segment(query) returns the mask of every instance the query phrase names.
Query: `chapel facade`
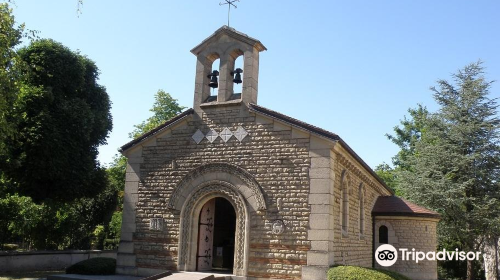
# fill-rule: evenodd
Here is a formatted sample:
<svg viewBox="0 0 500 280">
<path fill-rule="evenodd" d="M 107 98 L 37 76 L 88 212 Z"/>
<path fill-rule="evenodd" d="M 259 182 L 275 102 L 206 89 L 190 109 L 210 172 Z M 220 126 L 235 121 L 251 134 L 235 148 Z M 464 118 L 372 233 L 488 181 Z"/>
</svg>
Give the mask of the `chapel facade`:
<svg viewBox="0 0 500 280">
<path fill-rule="evenodd" d="M 193 107 L 122 147 L 121 152 L 128 158 L 121 239 L 117 261 L 117 274 L 148 276 L 164 271 L 228 271 L 233 279 L 284 279 L 325 280 L 327 269 L 333 265 L 353 265 L 378 268 L 373 256 L 378 245 L 388 243 L 398 248 L 417 248 L 424 251 L 436 251 L 436 228 L 439 218 L 438 214 L 397 197 L 362 159 L 337 135 L 258 105 L 259 54 L 266 49 L 261 42 L 224 25 L 191 51 L 197 58 Z M 400 272 L 416 280 L 437 280 L 437 266 L 435 261 L 425 261 L 418 264 L 398 263 L 388 269 Z M 240 55 L 243 59 L 243 69 L 235 69 L 235 61 Z M 242 82 L 242 93 L 234 92 L 234 82 Z M 215 59 L 221 59 L 218 71 L 213 71 L 212 65 Z M 218 96 L 212 96 L 209 89 L 218 86 Z"/>
</svg>

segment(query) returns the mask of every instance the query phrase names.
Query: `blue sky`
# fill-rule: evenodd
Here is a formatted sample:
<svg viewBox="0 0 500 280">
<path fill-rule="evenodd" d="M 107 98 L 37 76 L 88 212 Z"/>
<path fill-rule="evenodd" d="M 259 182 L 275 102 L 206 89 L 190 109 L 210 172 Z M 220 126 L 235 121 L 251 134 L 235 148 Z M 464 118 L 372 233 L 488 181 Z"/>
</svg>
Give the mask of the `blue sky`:
<svg viewBox="0 0 500 280">
<path fill-rule="evenodd" d="M 398 148 L 383 136 L 391 131 L 407 113 L 407 109 L 421 103 L 434 111 L 437 107 L 428 88 L 439 79 L 451 79 L 449 75 L 467 64 L 482 59 L 487 69 L 487 78 L 500 81 L 500 1 L 467 0 L 443 1 L 430 0 L 366 1 L 295 1 L 241 0 L 231 12 L 231 27 L 260 40 L 269 49 L 260 55 L 259 91 L 258 104 L 339 134 L 371 167 L 390 160 Z M 28 29 L 40 30 L 40 37 L 54 39 L 94 60 L 101 71 L 100 83 L 106 87 L 113 104 L 112 110 L 114 128 L 108 139 L 108 145 L 100 148 L 99 160 L 103 163 L 109 163 L 119 147 L 129 141 L 128 134 L 139 123 L 149 117 L 155 93 L 158 89 L 164 89 L 186 107 L 192 107 L 194 86 L 195 57 L 189 50 L 227 22 L 227 6 L 219 7 L 219 0 L 166 1 L 84 0 L 81 15 L 77 15 L 77 0 L 16 0 L 14 10 L 17 22 L 25 22 Z M 492 86 L 491 98 L 500 98 L 500 85 L 496 83 Z"/>
</svg>

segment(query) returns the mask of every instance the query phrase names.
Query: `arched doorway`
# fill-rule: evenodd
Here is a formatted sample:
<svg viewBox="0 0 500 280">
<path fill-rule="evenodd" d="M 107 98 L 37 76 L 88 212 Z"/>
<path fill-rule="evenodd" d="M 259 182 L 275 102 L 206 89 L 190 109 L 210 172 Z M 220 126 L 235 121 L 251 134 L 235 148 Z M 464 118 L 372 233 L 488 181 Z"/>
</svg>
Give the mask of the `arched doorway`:
<svg viewBox="0 0 500 280">
<path fill-rule="evenodd" d="M 196 269 L 199 271 L 222 271 L 233 272 L 236 224 L 236 213 L 234 207 L 227 199 L 221 197 L 217 197 L 211 199 L 204 204 L 200 211 L 199 216 L 198 228 L 197 261 Z"/>
</svg>

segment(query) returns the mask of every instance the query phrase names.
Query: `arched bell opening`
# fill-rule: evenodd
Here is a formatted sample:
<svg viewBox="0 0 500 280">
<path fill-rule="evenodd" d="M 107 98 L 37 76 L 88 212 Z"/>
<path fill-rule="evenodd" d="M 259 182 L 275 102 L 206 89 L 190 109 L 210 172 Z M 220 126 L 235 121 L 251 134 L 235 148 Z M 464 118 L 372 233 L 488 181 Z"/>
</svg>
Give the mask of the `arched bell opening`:
<svg viewBox="0 0 500 280">
<path fill-rule="evenodd" d="M 209 81 L 208 85 L 210 89 L 210 94 L 208 98 L 205 102 L 209 102 L 216 101 L 219 93 L 219 88 L 220 66 L 220 59 L 217 54 L 214 54 L 208 58 L 212 60 L 211 67 L 211 71 L 209 72 L 207 76 Z"/>
<path fill-rule="evenodd" d="M 206 202 L 201 209 L 199 214 L 198 231 L 198 241 L 197 260 L 196 271 L 202 271 L 233 272 L 235 243 L 236 221 L 236 212 L 232 204 L 226 199 L 222 197 L 215 197 Z"/>
<path fill-rule="evenodd" d="M 234 64 L 234 68 L 232 72 L 231 71 L 233 82 L 233 94 L 236 100 L 237 99 L 241 99 L 241 96 L 243 89 L 244 65 L 244 57 L 243 55 L 239 55 L 235 60 Z"/>
</svg>

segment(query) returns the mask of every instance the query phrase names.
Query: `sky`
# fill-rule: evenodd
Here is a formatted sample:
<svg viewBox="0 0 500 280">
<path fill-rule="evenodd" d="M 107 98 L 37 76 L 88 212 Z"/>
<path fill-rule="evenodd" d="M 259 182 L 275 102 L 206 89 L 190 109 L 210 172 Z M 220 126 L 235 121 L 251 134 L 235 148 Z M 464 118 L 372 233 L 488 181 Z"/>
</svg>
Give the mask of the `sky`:
<svg viewBox="0 0 500 280">
<path fill-rule="evenodd" d="M 298 1 L 240 0 L 231 11 L 230 26 L 261 41 L 269 49 L 260 55 L 258 104 L 338 134 L 345 141 L 373 168 L 383 162 L 389 163 L 399 149 L 386 137 L 407 113 L 408 108 L 422 104 L 432 111 L 439 109 L 429 89 L 439 79 L 452 80 L 451 74 L 470 63 L 482 60 L 486 69 L 486 79 L 500 81 L 500 0 L 460 0 Z M 227 6 L 219 6 L 220 0 L 194 0 L 190 1 L 154 0 L 137 1 L 121 0 L 84 0 L 81 13 L 77 13 L 77 0 L 15 0 L 13 8 L 17 23 L 25 23 L 28 29 L 38 30 L 40 38 L 51 38 L 95 61 L 101 72 L 99 83 L 105 86 L 112 102 L 113 129 L 105 146 L 100 147 L 99 161 L 105 165 L 111 162 L 119 147 L 129 141 L 128 133 L 138 124 L 150 116 L 155 94 L 159 88 L 169 92 L 183 106 L 192 108 L 196 59 L 190 50 L 220 27 L 227 24 Z M 493 83 L 490 98 L 500 98 L 500 84 Z"/>
</svg>

